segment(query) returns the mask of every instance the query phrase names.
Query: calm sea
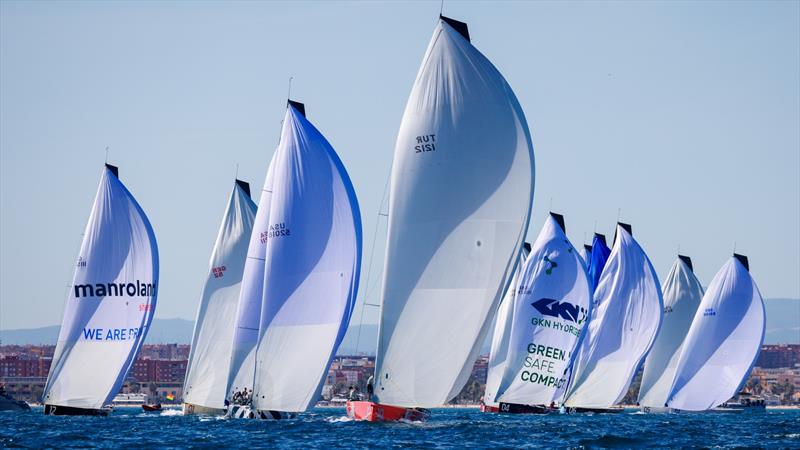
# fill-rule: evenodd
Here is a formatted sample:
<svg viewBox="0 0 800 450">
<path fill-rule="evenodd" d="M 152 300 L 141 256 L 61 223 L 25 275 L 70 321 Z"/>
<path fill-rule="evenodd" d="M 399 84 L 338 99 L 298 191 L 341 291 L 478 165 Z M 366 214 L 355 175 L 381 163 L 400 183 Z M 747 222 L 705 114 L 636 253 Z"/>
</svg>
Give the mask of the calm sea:
<svg viewBox="0 0 800 450">
<path fill-rule="evenodd" d="M 436 409 L 428 422 L 376 424 L 350 421 L 344 416 L 344 409 L 318 409 L 287 421 L 230 420 L 182 415 L 176 410 L 147 414 L 132 408 L 119 408 L 106 418 L 80 417 L 44 417 L 40 407 L 29 413 L 0 413 L 0 447 L 89 447 L 130 448 L 149 447 L 316 448 L 521 448 L 544 447 L 556 448 L 705 447 L 726 447 L 800 448 L 800 410 L 769 411 L 765 413 L 645 414 L 635 412 L 604 415 L 560 415 L 538 416 L 484 414 L 474 409 Z"/>
</svg>

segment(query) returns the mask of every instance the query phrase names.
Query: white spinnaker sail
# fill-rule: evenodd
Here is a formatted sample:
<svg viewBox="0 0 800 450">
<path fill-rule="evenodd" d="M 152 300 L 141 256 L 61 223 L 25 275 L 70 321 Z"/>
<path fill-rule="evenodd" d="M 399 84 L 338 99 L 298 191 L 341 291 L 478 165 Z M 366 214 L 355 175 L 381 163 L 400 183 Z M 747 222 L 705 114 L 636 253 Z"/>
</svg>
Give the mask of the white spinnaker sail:
<svg viewBox="0 0 800 450">
<path fill-rule="evenodd" d="M 121 386 L 141 346 L 154 314 L 158 282 L 158 254 L 156 241 L 150 222 L 135 199 L 118 178 L 116 168 L 108 165 L 104 169 L 84 236 L 66 306 L 58 340 L 43 398 L 45 404 L 91 409 L 97 409 L 110 402 Z"/>
<path fill-rule="evenodd" d="M 618 224 L 615 243 L 594 294 L 594 304 L 585 336 L 579 348 L 573 368 L 573 377 L 565 404 L 569 407 L 608 408 L 619 402 L 624 397 L 637 369 L 651 347 L 660 326 L 663 306 L 662 296 L 658 278 L 646 254 L 627 230 Z"/>
<path fill-rule="evenodd" d="M 289 105 L 284 119 L 282 135 L 273 163 L 273 189 L 267 245 L 264 290 L 259 342 L 257 348 L 254 393 L 254 406 L 259 410 L 295 412 L 305 411 L 315 404 L 327 374 L 330 362 L 345 334 L 355 302 L 358 285 L 361 255 L 361 229 L 360 214 L 354 190 L 348 175 L 338 156 L 325 138 L 294 106 Z"/>
<path fill-rule="evenodd" d="M 239 299 L 237 309 L 229 376 L 227 386 L 227 395 L 229 399 L 234 391 L 240 391 L 244 388 L 252 390 L 254 381 L 255 367 L 255 353 L 259 335 L 259 330 L 264 290 L 264 282 L 266 243 L 269 232 L 269 216 L 272 194 L 274 154 L 268 167 L 249 242 L 242 280 Z"/>
<path fill-rule="evenodd" d="M 734 396 L 746 379 L 757 357 L 763 341 L 765 329 L 765 312 L 762 297 L 746 266 L 746 258 L 741 256 L 741 261 L 734 255 L 718 272 L 710 284 L 698 308 L 687 336 L 678 363 L 675 380 L 668 403 L 669 408 L 697 411 L 714 408 Z"/>
<path fill-rule="evenodd" d="M 569 240 L 558 221 L 551 215 L 547 220 L 539 235 L 525 264 L 514 301 L 514 318 L 509 346 L 508 360 L 498 392 L 497 401 L 516 404 L 547 405 L 560 399 L 567 381 L 566 374 L 575 350 L 581 339 L 590 313 L 592 300 L 591 284 L 583 261 Z"/>
<path fill-rule="evenodd" d="M 673 265 L 663 285 L 663 300 L 664 304 L 663 319 L 658 335 L 645 361 L 638 402 L 642 407 L 665 407 L 673 382 L 682 345 L 703 296 L 703 287 L 694 274 L 687 257 L 679 257 Z"/>
<path fill-rule="evenodd" d="M 444 18 L 438 22 L 408 100 L 396 144 L 391 180 L 387 243 L 376 367 L 376 395 L 381 403 L 410 407 L 432 407 L 444 404 L 458 394 L 469 375 L 501 297 L 513 275 L 528 224 L 533 192 L 533 147 L 522 109 L 511 89 L 498 70 L 468 41 L 466 25 Z"/>
<path fill-rule="evenodd" d="M 212 252 L 205 285 L 203 289 L 197 315 L 184 385 L 184 402 L 211 408 L 224 409 L 230 366 L 236 316 L 245 261 L 256 212 L 256 205 L 249 197 L 249 185 L 236 179 Z"/>
<path fill-rule="evenodd" d="M 485 391 L 483 401 L 485 405 L 497 407 L 499 403 L 494 401 L 506 366 L 509 342 L 513 320 L 513 306 L 515 293 L 519 282 L 520 274 L 524 267 L 524 263 L 529 252 L 523 248 L 517 268 L 511 282 L 506 290 L 497 312 L 490 350 Z"/>
<path fill-rule="evenodd" d="M 588 267 L 590 263 L 591 259 L 591 246 L 587 245 L 584 245 L 580 251 L 580 256 L 583 263 L 585 267 Z"/>
</svg>

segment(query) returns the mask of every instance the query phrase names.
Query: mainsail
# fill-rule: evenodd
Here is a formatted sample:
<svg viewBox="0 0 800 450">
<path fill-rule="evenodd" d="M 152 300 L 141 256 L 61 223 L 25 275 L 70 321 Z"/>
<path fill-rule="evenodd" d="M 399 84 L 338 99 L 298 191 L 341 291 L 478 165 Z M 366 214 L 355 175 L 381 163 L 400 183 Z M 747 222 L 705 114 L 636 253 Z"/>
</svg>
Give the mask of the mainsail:
<svg viewBox="0 0 800 450">
<path fill-rule="evenodd" d="M 674 380 L 675 372 L 682 345 L 703 296 L 703 287 L 693 272 L 691 260 L 688 256 L 679 255 L 672 267 L 663 285 L 663 300 L 664 304 L 663 319 L 658 335 L 645 361 L 638 401 L 640 405 L 647 407 L 665 407 Z"/>
<path fill-rule="evenodd" d="M 618 224 L 613 248 L 594 294 L 594 304 L 585 336 L 579 348 L 573 368 L 573 378 L 565 403 L 567 407 L 607 408 L 617 403 L 624 397 L 637 369 L 651 347 L 660 326 L 663 306 L 661 290 L 657 276 L 648 257 L 630 233 L 628 224 Z"/>
<path fill-rule="evenodd" d="M 230 367 L 227 386 L 227 396 L 230 400 L 234 391 L 240 391 L 245 388 L 252 390 L 254 381 L 255 365 L 255 352 L 258 339 L 262 304 L 263 302 L 266 242 L 269 234 L 269 216 L 272 194 L 273 155 L 272 159 L 268 167 L 253 226 L 248 245 L 247 256 L 244 267 L 236 316 Z"/>
<path fill-rule="evenodd" d="M 604 268 L 610 255 L 611 251 L 606 244 L 606 239 L 604 235 L 595 233 L 593 238 L 592 249 L 590 255 L 591 257 L 588 266 L 588 271 L 590 279 L 592 283 L 592 290 L 596 289 L 598 285 Z"/>
<path fill-rule="evenodd" d="M 511 282 L 506 290 L 497 312 L 492 338 L 488 363 L 487 376 L 483 404 L 491 406 L 498 406 L 498 403 L 494 401 L 506 366 L 509 347 L 509 340 L 511 333 L 511 327 L 513 323 L 513 307 L 514 299 L 521 273 L 524 268 L 524 263 L 530 251 L 530 245 L 525 243 L 515 272 Z"/>
<path fill-rule="evenodd" d="M 184 387 L 184 403 L 220 409 L 225 407 L 226 390 L 230 367 L 233 335 L 244 267 L 257 206 L 251 199 L 248 183 L 236 179 L 213 249 L 205 283 L 198 308 Z"/>
<path fill-rule="evenodd" d="M 677 366 L 675 380 L 668 402 L 670 408 L 697 411 L 716 407 L 735 395 L 745 381 L 756 360 L 764 337 L 765 327 L 765 312 L 762 297 L 750 273 L 747 258 L 742 255 L 734 254 L 715 276 L 702 299 L 688 333 Z"/>
<path fill-rule="evenodd" d="M 326 139 L 304 116 L 301 104 L 290 102 L 285 115 L 281 138 L 272 163 L 272 194 L 266 243 L 263 305 L 261 312 L 257 351 L 253 403 L 257 410 L 292 412 L 305 411 L 316 402 L 332 359 L 346 331 L 355 302 L 359 278 L 362 240 L 360 214 L 354 189 L 342 162 Z"/>
<path fill-rule="evenodd" d="M 408 100 L 397 139 L 391 180 L 387 243 L 377 355 L 375 395 L 380 403 L 406 407 L 431 407 L 444 404 L 458 394 L 469 375 L 501 297 L 510 282 L 518 260 L 529 219 L 533 190 L 533 147 L 524 114 L 512 90 L 498 70 L 470 42 L 466 24 L 442 17 L 436 26 Z"/>
<path fill-rule="evenodd" d="M 547 405 L 559 399 L 567 382 L 566 373 L 582 335 L 591 309 L 592 298 L 591 285 L 583 262 L 565 234 L 563 216 L 551 213 L 533 246 L 522 273 L 513 303 L 513 322 L 506 365 L 496 400 L 500 402 L 531 405 Z"/>
<path fill-rule="evenodd" d="M 66 305 L 58 341 L 43 397 L 44 404 L 84 409 L 98 409 L 109 403 L 121 386 L 144 340 L 155 310 L 158 281 L 158 253 L 156 241 L 150 222 L 135 199 L 119 179 L 116 166 L 105 165 L 94 203 L 84 235 Z"/>
</svg>

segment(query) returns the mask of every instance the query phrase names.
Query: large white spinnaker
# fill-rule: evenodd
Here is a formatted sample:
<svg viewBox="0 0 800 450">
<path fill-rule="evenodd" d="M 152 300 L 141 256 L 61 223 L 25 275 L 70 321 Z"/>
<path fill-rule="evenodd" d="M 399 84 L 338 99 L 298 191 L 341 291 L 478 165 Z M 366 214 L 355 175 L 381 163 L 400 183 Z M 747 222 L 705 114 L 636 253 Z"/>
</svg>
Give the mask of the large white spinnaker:
<svg viewBox="0 0 800 450">
<path fill-rule="evenodd" d="M 152 227 L 144 212 L 131 194 L 119 179 L 116 166 L 105 165 L 94 203 L 84 235 L 66 305 L 58 340 L 43 397 L 46 414 L 90 414 L 108 404 L 120 388 L 142 344 L 154 314 L 158 282 L 158 250 Z"/>
<path fill-rule="evenodd" d="M 524 263 L 530 251 L 530 245 L 525 243 L 515 272 L 511 282 L 508 287 L 498 308 L 491 342 L 487 373 L 487 378 L 483 400 L 483 404 L 490 407 L 498 407 L 499 403 L 494 401 L 507 363 L 507 356 L 509 348 L 509 341 L 511 334 L 511 327 L 513 323 L 513 307 L 514 299 L 521 273 L 524 268 Z"/>
<path fill-rule="evenodd" d="M 380 403 L 406 407 L 432 407 L 444 404 L 458 394 L 468 378 L 500 300 L 513 275 L 527 229 L 533 193 L 533 147 L 524 114 L 514 94 L 500 72 L 470 42 L 466 24 L 442 16 L 436 26 L 407 103 L 396 144 L 391 180 L 387 244 L 377 353 L 375 394 Z"/>
<path fill-rule="evenodd" d="M 665 407 L 673 382 L 682 344 L 688 332 L 703 295 L 703 287 L 694 274 L 691 259 L 687 256 L 679 255 L 672 267 L 663 285 L 663 320 L 657 337 L 645 361 L 638 399 L 638 403 L 643 407 L 660 408 Z"/>
<path fill-rule="evenodd" d="M 273 193 L 270 207 L 264 279 L 264 302 L 261 315 L 259 341 L 257 348 L 253 406 L 260 411 L 298 412 L 307 410 L 316 403 L 333 357 L 347 329 L 358 289 L 362 242 L 360 214 L 356 195 L 349 177 L 339 157 L 325 138 L 305 117 L 302 104 L 290 102 L 284 119 L 281 140 L 273 160 Z"/>
<path fill-rule="evenodd" d="M 663 304 L 661 290 L 657 276 L 648 257 L 633 237 L 628 224 L 618 224 L 614 245 L 594 293 L 594 304 L 585 336 L 579 348 L 572 370 L 572 378 L 565 403 L 567 407 L 590 408 L 609 408 L 622 400 L 641 362 L 647 354 L 658 332 L 662 315 Z"/>
<path fill-rule="evenodd" d="M 253 387 L 255 370 L 255 355 L 259 334 L 259 330 L 264 291 L 265 256 L 267 239 L 269 232 L 269 216 L 272 194 L 272 178 L 274 155 L 268 167 L 248 245 L 247 256 L 245 261 L 236 316 L 230 367 L 227 386 L 227 399 L 231 399 L 234 392 L 241 391 L 245 388 L 252 391 Z"/>
<path fill-rule="evenodd" d="M 591 282 L 582 259 L 565 234 L 563 216 L 551 213 L 533 246 L 522 273 L 514 301 L 513 321 L 507 361 L 496 400 L 505 403 L 528 405 L 548 405 L 561 399 L 567 379 L 567 370 L 573 358 L 574 352 L 582 337 L 591 310 L 592 296 Z"/>
<path fill-rule="evenodd" d="M 737 393 L 746 379 L 756 360 L 763 342 L 765 330 L 765 313 L 763 299 L 749 271 L 749 265 L 746 256 L 734 254 L 714 277 L 701 301 L 684 342 L 668 404 L 670 408 L 695 411 L 711 409 L 725 402 Z"/>
<path fill-rule="evenodd" d="M 257 207 L 251 199 L 248 183 L 236 180 L 214 245 L 205 283 L 199 304 L 185 380 L 183 400 L 187 405 L 224 410 L 233 343 L 233 336 L 245 262 Z"/>
</svg>

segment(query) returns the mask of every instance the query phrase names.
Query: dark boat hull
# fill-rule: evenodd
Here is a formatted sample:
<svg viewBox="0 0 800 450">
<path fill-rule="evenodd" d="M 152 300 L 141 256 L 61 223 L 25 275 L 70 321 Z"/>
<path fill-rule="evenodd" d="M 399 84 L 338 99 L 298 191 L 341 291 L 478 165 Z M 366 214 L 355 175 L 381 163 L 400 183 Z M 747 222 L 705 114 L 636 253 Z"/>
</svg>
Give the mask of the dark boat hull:
<svg viewBox="0 0 800 450">
<path fill-rule="evenodd" d="M 97 409 L 72 407 L 56 405 L 48 405 L 46 404 L 44 408 L 44 414 L 47 415 L 76 416 L 107 416 L 111 410 L 110 408 Z"/>
<path fill-rule="evenodd" d="M 231 405 L 228 410 L 226 417 L 230 418 L 243 419 L 277 420 L 291 419 L 296 417 L 296 413 L 264 410 L 257 410 L 252 408 L 248 405 Z"/>
<path fill-rule="evenodd" d="M 499 405 L 499 413 L 516 414 L 548 414 L 553 411 L 544 406 L 540 405 L 527 405 L 508 403 L 502 403 L 502 401 Z"/>
</svg>

